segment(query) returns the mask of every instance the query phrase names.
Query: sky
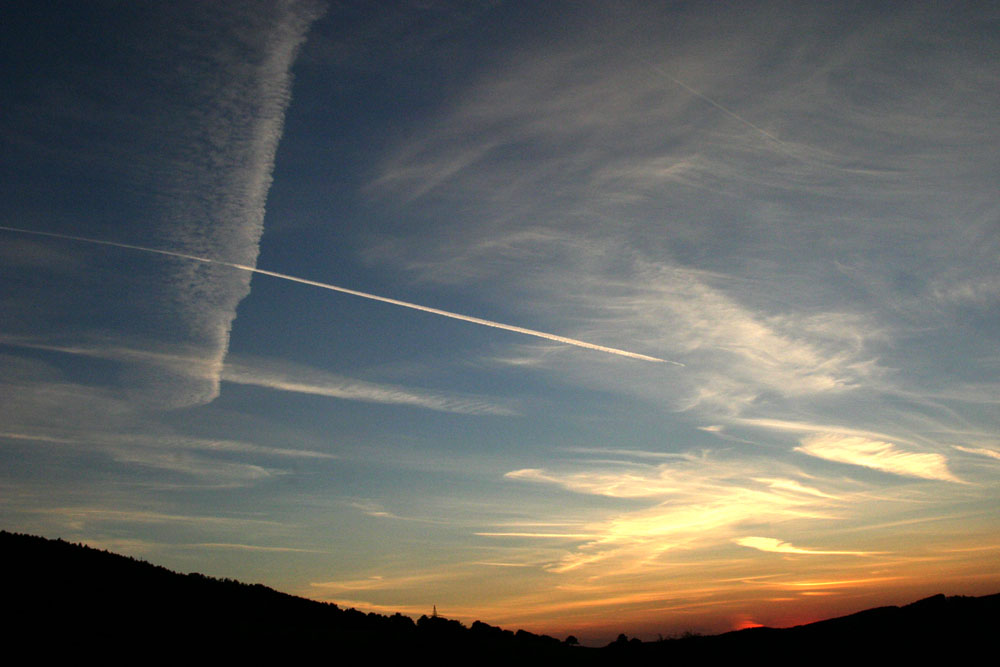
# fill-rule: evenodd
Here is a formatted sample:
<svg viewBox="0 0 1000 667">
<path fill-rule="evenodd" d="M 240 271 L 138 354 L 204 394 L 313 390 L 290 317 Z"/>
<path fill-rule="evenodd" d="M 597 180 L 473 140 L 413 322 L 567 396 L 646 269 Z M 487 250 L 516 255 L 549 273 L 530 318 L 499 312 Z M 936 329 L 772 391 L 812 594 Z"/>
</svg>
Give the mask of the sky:
<svg viewBox="0 0 1000 667">
<path fill-rule="evenodd" d="M 0 27 L 0 520 L 2 528 L 90 544 L 179 570 L 235 578 L 370 612 L 440 615 L 602 643 L 622 633 L 641 638 L 801 623 L 935 594 L 981 595 L 1000 591 L 1000 131 L 1000 10 L 989 2 L 329 2 L 12 2 Z"/>
</svg>

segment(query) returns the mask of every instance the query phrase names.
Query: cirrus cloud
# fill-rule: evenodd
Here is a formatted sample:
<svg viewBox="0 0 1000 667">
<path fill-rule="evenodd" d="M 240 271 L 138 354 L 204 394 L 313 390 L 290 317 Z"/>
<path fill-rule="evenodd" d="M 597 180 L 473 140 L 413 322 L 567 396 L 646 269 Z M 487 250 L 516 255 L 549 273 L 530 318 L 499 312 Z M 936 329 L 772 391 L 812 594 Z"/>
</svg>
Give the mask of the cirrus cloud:
<svg viewBox="0 0 1000 667">
<path fill-rule="evenodd" d="M 773 538 L 751 536 L 732 540 L 738 545 L 759 550 L 759 551 L 788 554 L 819 555 L 855 555 L 859 556 L 868 555 L 870 552 L 809 549 L 797 547 L 789 543 Z"/>
<path fill-rule="evenodd" d="M 850 436 L 831 433 L 811 436 L 801 440 L 802 444 L 795 451 L 826 460 L 860 466 L 897 475 L 927 479 L 963 483 L 948 469 L 947 460 L 943 455 L 929 452 L 921 453 L 903 450 L 891 443 L 854 435 Z"/>
</svg>

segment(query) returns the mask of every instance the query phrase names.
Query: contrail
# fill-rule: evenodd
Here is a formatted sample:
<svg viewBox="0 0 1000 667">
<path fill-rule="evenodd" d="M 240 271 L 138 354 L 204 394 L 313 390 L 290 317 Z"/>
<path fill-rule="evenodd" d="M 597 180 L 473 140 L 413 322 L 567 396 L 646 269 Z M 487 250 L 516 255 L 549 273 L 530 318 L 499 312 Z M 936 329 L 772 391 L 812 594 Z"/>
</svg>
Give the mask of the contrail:
<svg viewBox="0 0 1000 667">
<path fill-rule="evenodd" d="M 802 150 L 797 150 L 785 141 L 710 97 L 672 75 L 660 66 L 648 60 L 643 59 L 649 67 L 689 93 L 715 107 L 725 114 L 754 130 L 777 145 L 780 150 L 788 156 L 803 163 L 824 169 L 850 173 L 871 174 L 871 170 L 857 168 L 841 167 L 805 156 Z"/>
<path fill-rule="evenodd" d="M 595 344 L 549 333 L 474 317 L 373 294 L 245 265 L 177 252 L 123 243 L 78 236 L 30 230 L 0 225 L 0 230 L 120 248 L 179 258 L 192 261 L 223 266 L 360 297 L 416 310 L 471 323 L 500 329 L 588 349 L 640 360 L 684 366 L 681 362 L 672 361 L 615 348 Z"/>
<path fill-rule="evenodd" d="M 731 117 L 750 127 L 769 139 L 785 148 L 785 143 L 776 136 L 731 110 L 730 109 L 673 76 L 655 64 L 650 65 L 662 75 L 677 85 L 681 87 L 693 95 L 712 105 Z"/>
</svg>

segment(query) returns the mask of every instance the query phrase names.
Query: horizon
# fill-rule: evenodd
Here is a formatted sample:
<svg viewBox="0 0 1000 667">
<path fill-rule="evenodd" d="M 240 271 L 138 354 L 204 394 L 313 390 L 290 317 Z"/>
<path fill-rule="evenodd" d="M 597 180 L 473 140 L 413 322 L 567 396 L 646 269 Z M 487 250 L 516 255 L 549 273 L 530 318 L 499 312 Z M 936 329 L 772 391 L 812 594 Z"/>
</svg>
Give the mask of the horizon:
<svg viewBox="0 0 1000 667">
<path fill-rule="evenodd" d="M 729 8 L 710 3 L 345 2 L 259 1 L 133 5 L 13 3 L 0 30 L 0 202 L 0 522 L 9 530 L 83 543 L 178 570 L 232 578 L 363 611 L 441 616 L 601 644 L 622 633 L 642 639 L 764 625 L 786 627 L 935 595 L 986 595 L 1000 590 L 1000 353 L 1000 205 L 997 200 L 1000 11 L 977 3 L 752 3 Z"/>
<path fill-rule="evenodd" d="M 908 608 L 920 607 L 927 608 L 925 603 L 961 600 L 992 599 L 1000 598 L 1000 593 L 990 594 L 983 596 L 949 596 L 942 593 L 939 593 L 903 604 L 856 610 L 844 616 L 820 619 L 819 623 L 844 619 L 864 614 L 869 620 L 868 626 L 870 631 L 877 631 L 879 622 L 884 624 L 886 620 L 884 616 L 873 625 L 870 621 L 871 617 L 867 613 L 880 609 L 891 608 L 901 610 Z M 84 573 L 79 571 L 82 562 L 74 556 L 66 557 L 66 552 L 62 552 L 65 563 L 60 560 L 58 567 L 63 568 L 57 580 L 67 581 L 66 571 L 75 573 L 73 579 L 91 582 L 97 581 L 98 571 L 103 571 L 106 575 L 107 569 L 99 566 L 95 568 L 96 562 L 92 560 L 87 560 L 86 568 L 94 568 L 89 577 L 80 577 Z M 439 619 L 449 622 L 458 622 L 466 629 L 473 629 L 483 621 L 479 619 L 464 623 L 438 613 L 436 605 L 432 605 L 430 613 L 425 613 L 417 617 L 396 613 L 391 615 L 387 613 L 380 614 L 385 619 L 401 615 L 411 620 L 417 625 L 426 619 Z M 98 550 L 85 544 L 68 542 L 59 538 L 51 538 L 21 533 L 13 533 L 0 528 L 0 535 L 30 541 L 40 540 L 44 542 L 57 543 L 84 550 Z M 199 572 L 184 573 L 166 570 L 171 574 L 181 579 L 188 577 L 193 577 L 197 579 L 206 579 L 221 583 L 235 583 L 245 587 L 256 587 L 262 585 L 256 582 L 241 581 L 227 577 L 217 577 L 207 576 Z M 39 551 L 37 545 L 32 545 L 29 549 L 23 540 L 12 545 L 11 556 L 24 558 L 25 554 L 20 551 L 33 551 L 35 557 L 42 555 L 43 549 Z M 699 633 L 684 632 L 669 636 L 658 634 L 655 639 L 657 643 L 667 640 L 676 640 L 696 637 L 703 638 L 719 637 L 719 635 L 703 635 Z M 130 558 L 152 569 L 163 570 L 162 566 L 147 561 L 105 550 L 99 550 L 111 559 L 121 558 L 126 559 Z M 580 642 L 572 633 L 561 639 L 547 635 L 534 635 L 538 637 L 552 639 L 565 644 L 587 646 L 587 642 Z M 631 642 L 639 638 L 631 638 L 623 633 L 619 633 L 614 642 L 604 642 L 590 645 L 591 648 L 609 647 L 620 643 L 623 635 Z M 300 600 L 307 600 L 322 605 L 332 605 L 343 611 L 359 611 L 352 608 L 339 606 L 335 603 L 307 599 L 296 596 L 290 596 Z M 729 632 L 738 632 L 742 630 L 762 628 L 773 629 L 792 629 L 793 626 L 776 627 L 755 624 Z M 212 602 L 214 596 L 207 595 L 188 601 L 200 604 Z M 519 628 L 508 627 L 499 629 L 509 632 L 511 637 L 523 630 Z M 41 562 L 46 562 L 51 566 L 55 559 L 43 557 Z M 126 588 L 119 585 L 116 590 L 121 591 L 128 590 L 134 592 L 135 588 Z M 267 590 L 284 595 L 291 595 L 268 587 Z M 793 627 L 800 628 L 813 623 L 805 623 Z M 498 628 L 487 623 L 485 627 Z M 652 643 L 649 639 L 643 643 Z M 134 569 L 130 575 L 135 576 Z M 115 599 L 113 593 L 110 599 Z M 80 599 L 79 595 L 74 598 Z M 53 555 L 50 551 L 49 556 Z"/>
</svg>

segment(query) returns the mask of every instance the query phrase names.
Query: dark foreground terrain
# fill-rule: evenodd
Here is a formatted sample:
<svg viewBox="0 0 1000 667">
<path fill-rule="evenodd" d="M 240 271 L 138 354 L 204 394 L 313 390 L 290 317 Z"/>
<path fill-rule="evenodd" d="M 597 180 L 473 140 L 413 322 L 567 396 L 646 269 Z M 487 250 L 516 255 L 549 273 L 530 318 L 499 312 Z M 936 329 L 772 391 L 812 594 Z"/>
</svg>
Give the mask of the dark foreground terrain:
<svg viewBox="0 0 1000 667">
<path fill-rule="evenodd" d="M 160 664 L 182 660 L 197 664 L 208 658 L 333 663 L 378 657 L 411 658 L 424 655 L 452 663 L 531 658 L 558 664 L 646 664 L 746 658 L 870 663 L 895 658 L 946 656 L 958 661 L 995 659 L 995 637 L 1000 616 L 1000 594 L 981 597 L 933 597 L 902 607 L 882 607 L 843 617 L 788 629 L 759 628 L 711 636 L 644 642 L 623 638 L 602 649 L 581 648 L 548 636 L 505 630 L 477 621 L 469 627 L 445 618 L 368 614 L 277 592 L 260 584 L 253 585 L 196 574 L 183 575 L 138 560 L 62 541 L 0 531 L 0 552 L 4 566 L 3 606 L 14 618 L 3 625 L 6 648 L 27 647 L 31 656 L 94 656 L 111 663 Z"/>
</svg>

